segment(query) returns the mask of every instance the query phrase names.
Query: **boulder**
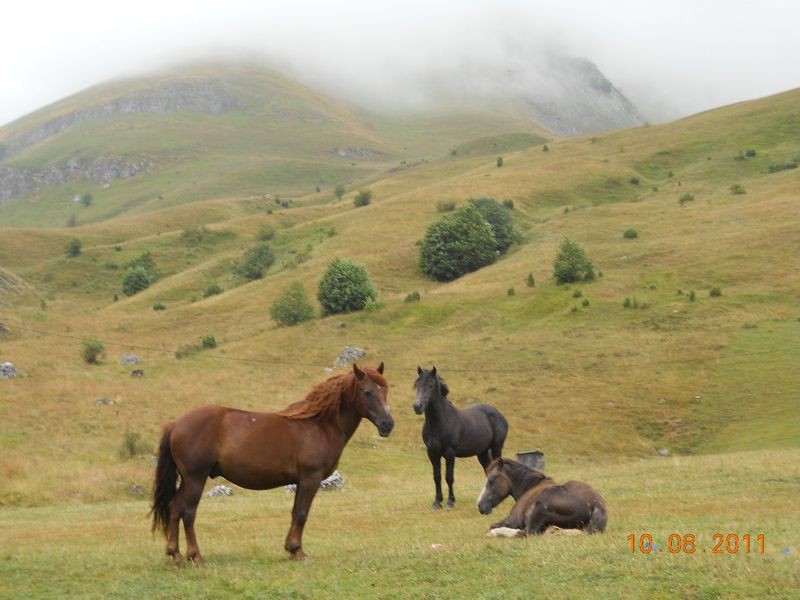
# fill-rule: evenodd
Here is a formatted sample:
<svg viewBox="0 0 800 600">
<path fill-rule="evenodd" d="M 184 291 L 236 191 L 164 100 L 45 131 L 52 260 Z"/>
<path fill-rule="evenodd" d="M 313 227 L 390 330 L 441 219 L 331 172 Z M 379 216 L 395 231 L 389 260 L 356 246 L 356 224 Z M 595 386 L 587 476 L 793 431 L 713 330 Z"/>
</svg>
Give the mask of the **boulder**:
<svg viewBox="0 0 800 600">
<path fill-rule="evenodd" d="M 0 366 L 0 379 L 4 379 L 16 377 L 16 370 L 14 366 L 11 362 L 3 362 Z"/>
<path fill-rule="evenodd" d="M 334 363 L 334 368 L 343 367 L 360 360 L 366 355 L 366 351 L 355 347 L 345 346 L 336 359 Z"/>
</svg>

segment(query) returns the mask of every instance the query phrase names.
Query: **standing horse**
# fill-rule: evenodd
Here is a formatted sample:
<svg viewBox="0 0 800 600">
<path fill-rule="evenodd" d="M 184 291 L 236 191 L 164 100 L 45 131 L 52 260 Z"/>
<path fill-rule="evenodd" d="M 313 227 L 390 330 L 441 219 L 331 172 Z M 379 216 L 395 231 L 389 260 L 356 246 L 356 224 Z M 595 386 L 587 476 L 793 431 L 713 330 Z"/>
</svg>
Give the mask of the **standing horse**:
<svg viewBox="0 0 800 600">
<path fill-rule="evenodd" d="M 604 532 L 607 521 L 607 510 L 602 497 L 586 483 L 573 481 L 560 485 L 542 472 L 512 460 L 498 458 L 491 463 L 486 471 L 487 479 L 485 486 L 477 501 L 477 505 L 481 514 L 490 514 L 495 506 L 510 495 L 517 501 L 506 519 L 490 526 L 490 533 L 505 537 L 542 534 L 551 524 L 563 529 L 581 529 L 589 533 Z"/>
<path fill-rule="evenodd" d="M 416 400 L 412 409 L 418 414 L 426 414 L 422 435 L 433 470 L 436 493 L 433 509 L 440 509 L 443 498 L 441 486 L 441 457 L 445 458 L 446 470 L 445 477 L 449 491 L 447 507 L 452 508 L 455 502 L 453 487 L 455 457 L 476 456 L 485 470 L 491 460 L 500 456 L 508 430 L 508 424 L 504 416 L 495 408 L 485 404 L 477 404 L 461 409 L 455 407 L 447 398 L 449 389 L 443 379 L 437 376 L 435 365 L 430 372 L 418 367 L 418 377 L 414 385 L 416 390 Z"/>
<path fill-rule="evenodd" d="M 177 565 L 185 562 L 179 550 L 179 521 L 183 520 L 187 541 L 187 558 L 198 564 L 205 562 L 199 550 L 194 530 L 196 511 L 207 478 L 221 476 L 239 486 L 250 489 L 268 489 L 290 484 L 297 484 L 292 514 L 292 524 L 283 546 L 295 560 L 307 558 L 301 547 L 303 529 L 313 500 L 322 480 L 334 471 L 344 448 L 363 418 L 370 419 L 382 437 L 388 436 L 395 425 L 386 401 L 387 385 L 383 363 L 376 369 L 368 367 L 362 370 L 354 364 L 353 372 L 333 377 L 315 386 L 303 401 L 295 403 L 276 413 L 253 412 L 218 406 L 206 406 L 190 412 L 165 427 L 160 444 L 152 508 L 153 530 L 161 528 L 167 539 L 166 552 Z M 180 486 L 175 489 L 179 474 Z"/>
</svg>

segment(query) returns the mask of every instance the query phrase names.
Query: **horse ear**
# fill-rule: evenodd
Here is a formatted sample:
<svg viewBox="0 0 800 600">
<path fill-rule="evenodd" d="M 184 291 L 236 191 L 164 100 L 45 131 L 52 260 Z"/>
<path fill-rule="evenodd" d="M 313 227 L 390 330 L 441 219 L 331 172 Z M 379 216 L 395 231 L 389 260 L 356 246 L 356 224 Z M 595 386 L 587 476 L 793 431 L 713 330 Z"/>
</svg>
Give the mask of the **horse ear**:
<svg viewBox="0 0 800 600">
<path fill-rule="evenodd" d="M 435 366 L 434 365 L 431 371 L 431 375 L 434 376 L 436 375 L 437 371 Z"/>
<path fill-rule="evenodd" d="M 379 374 L 383 374 L 384 370 L 384 362 L 382 361 L 378 367 L 377 370 Z"/>
<path fill-rule="evenodd" d="M 357 365 L 356 363 L 353 363 L 353 371 L 357 379 L 360 381 L 364 379 L 366 375 L 365 374 Z"/>
<path fill-rule="evenodd" d="M 418 375 L 422 376 L 423 371 L 419 365 L 417 369 Z"/>
</svg>

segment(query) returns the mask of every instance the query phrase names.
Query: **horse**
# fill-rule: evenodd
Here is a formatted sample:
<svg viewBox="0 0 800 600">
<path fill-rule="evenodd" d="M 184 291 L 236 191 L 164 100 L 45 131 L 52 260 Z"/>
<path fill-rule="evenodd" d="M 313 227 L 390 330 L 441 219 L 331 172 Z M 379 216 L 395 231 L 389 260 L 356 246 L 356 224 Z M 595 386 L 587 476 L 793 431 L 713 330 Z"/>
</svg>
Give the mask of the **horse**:
<svg viewBox="0 0 800 600">
<path fill-rule="evenodd" d="M 490 526 L 490 534 L 506 537 L 517 537 L 542 534 L 551 526 L 564 529 L 578 529 L 589 533 L 604 532 L 607 522 L 607 510 L 603 498 L 588 484 L 573 480 L 561 485 L 540 471 L 513 460 L 501 458 L 493 461 L 486 470 L 486 484 L 477 501 L 477 507 L 481 514 L 487 515 L 510 494 L 516 502 L 509 515 L 503 520 Z"/>
<path fill-rule="evenodd" d="M 295 483 L 297 488 L 291 515 L 292 521 L 284 546 L 292 559 L 307 559 L 302 549 L 302 535 L 311 504 L 322 481 L 335 470 L 344 448 L 364 417 L 372 422 L 382 437 L 387 437 L 395 426 L 387 402 L 387 382 L 383 375 L 383 362 L 377 368 L 353 366 L 352 372 L 332 377 L 313 387 L 304 400 L 295 403 L 276 413 L 254 412 L 212 405 L 199 408 L 166 425 L 160 442 L 151 513 L 153 517 L 152 530 L 161 529 L 167 539 L 166 552 L 177 566 L 185 562 L 179 550 L 179 520 L 183 521 L 187 543 L 187 559 L 199 565 L 205 562 L 198 547 L 194 529 L 196 512 L 207 478 L 224 477 L 230 482 L 248 489 L 268 489 Z"/>
<path fill-rule="evenodd" d="M 508 429 L 507 419 L 495 408 L 485 404 L 476 404 L 463 409 L 455 407 L 447 398 L 450 390 L 444 380 L 438 376 L 435 365 L 430 372 L 418 367 L 418 377 L 415 383 L 416 400 L 412 407 L 416 414 L 425 414 L 422 436 L 432 468 L 436 494 L 432 509 L 441 509 L 443 497 L 441 485 L 441 458 L 445 458 L 446 470 L 445 478 L 449 489 L 447 508 L 453 508 L 456 499 L 453 491 L 455 458 L 475 456 L 485 470 L 492 460 L 501 456 Z"/>
</svg>

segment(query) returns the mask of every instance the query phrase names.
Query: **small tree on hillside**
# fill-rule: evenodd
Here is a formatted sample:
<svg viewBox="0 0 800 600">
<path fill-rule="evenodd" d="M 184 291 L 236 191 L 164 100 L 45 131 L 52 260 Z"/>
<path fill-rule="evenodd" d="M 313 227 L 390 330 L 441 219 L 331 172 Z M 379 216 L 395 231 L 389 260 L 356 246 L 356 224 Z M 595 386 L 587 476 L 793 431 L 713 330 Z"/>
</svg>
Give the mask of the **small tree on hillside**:
<svg viewBox="0 0 800 600">
<path fill-rule="evenodd" d="M 127 268 L 123 276 L 122 282 L 123 292 L 128 296 L 132 296 L 149 287 L 152 281 L 151 274 L 143 265 L 132 266 Z"/>
<path fill-rule="evenodd" d="M 337 258 L 330 263 L 319 284 L 318 298 L 326 315 L 362 310 L 370 300 L 374 301 L 377 297 L 377 293 L 365 266 L 350 260 Z"/>
<path fill-rule="evenodd" d="M 461 208 L 451 217 L 446 217 L 428 227 L 422 244 L 420 256 L 420 267 L 425 274 L 439 281 L 449 281 L 494 262 L 497 256 L 496 240 L 491 226 L 475 207 L 471 204 Z"/>
<path fill-rule="evenodd" d="M 582 246 L 576 242 L 565 238 L 561 245 L 554 261 L 554 277 L 558 284 L 570 283 L 580 281 L 591 281 L 595 279 L 595 274 L 592 262 L 588 257 Z"/>
<path fill-rule="evenodd" d="M 248 249 L 240 260 L 233 265 L 232 269 L 235 274 L 250 280 L 254 280 L 262 278 L 266 269 L 272 265 L 275 259 L 275 255 L 270 245 L 265 242 L 261 242 Z"/>
<path fill-rule="evenodd" d="M 287 288 L 283 292 L 272 304 L 270 310 L 270 316 L 280 325 L 291 326 L 314 318 L 314 309 L 307 297 L 305 288 L 300 282 L 294 282 Z"/>
<path fill-rule="evenodd" d="M 370 204 L 373 194 L 371 190 L 365 188 L 360 190 L 355 196 L 353 202 L 355 207 L 361 207 Z"/>
<path fill-rule="evenodd" d="M 512 244 L 520 240 L 520 235 L 515 228 L 510 210 L 493 198 L 483 197 L 470 200 L 470 204 L 474 207 L 489 224 L 492 228 L 496 242 L 496 249 L 500 254 L 504 254 Z"/>
<path fill-rule="evenodd" d="M 87 207 L 91 205 L 93 201 L 93 197 L 91 193 L 85 193 L 80 197 L 80 201 L 83 206 Z"/>
<path fill-rule="evenodd" d="M 82 243 L 78 238 L 74 238 L 68 242 L 66 246 L 66 255 L 69 257 L 76 257 L 80 255 L 82 250 Z"/>
<path fill-rule="evenodd" d="M 334 189 L 334 193 L 338 200 L 341 200 L 344 195 L 346 191 L 345 186 L 342 184 L 337 184 Z"/>
</svg>

